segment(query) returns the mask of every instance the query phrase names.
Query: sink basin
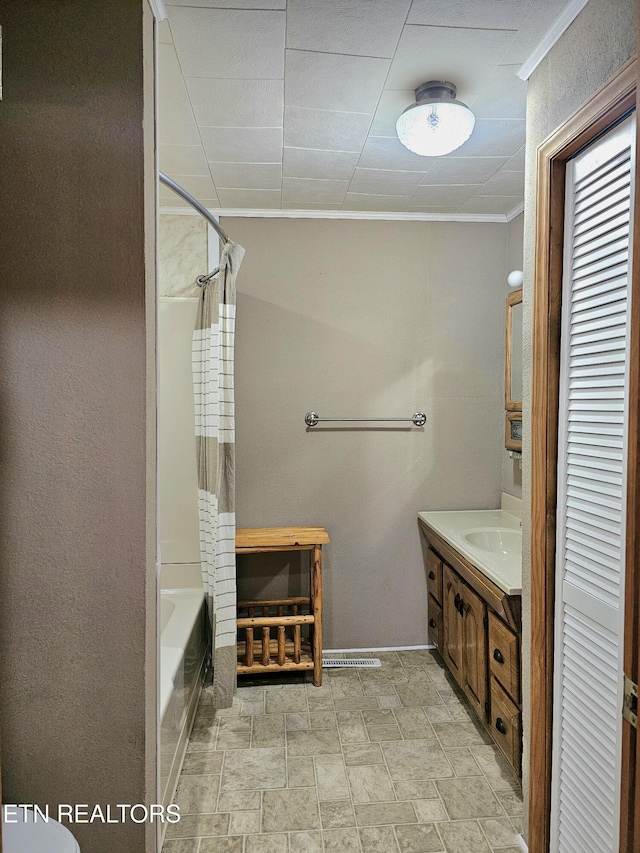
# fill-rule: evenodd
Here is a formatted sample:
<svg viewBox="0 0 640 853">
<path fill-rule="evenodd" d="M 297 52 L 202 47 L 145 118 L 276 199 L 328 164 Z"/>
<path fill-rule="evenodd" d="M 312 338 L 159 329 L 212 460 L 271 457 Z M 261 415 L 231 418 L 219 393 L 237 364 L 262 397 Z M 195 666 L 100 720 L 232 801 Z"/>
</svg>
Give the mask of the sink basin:
<svg viewBox="0 0 640 853">
<path fill-rule="evenodd" d="M 468 544 L 476 548 L 489 552 L 503 554 L 521 554 L 522 550 L 522 535 L 520 531 L 508 528 L 485 528 L 470 531 L 463 536 Z"/>
</svg>

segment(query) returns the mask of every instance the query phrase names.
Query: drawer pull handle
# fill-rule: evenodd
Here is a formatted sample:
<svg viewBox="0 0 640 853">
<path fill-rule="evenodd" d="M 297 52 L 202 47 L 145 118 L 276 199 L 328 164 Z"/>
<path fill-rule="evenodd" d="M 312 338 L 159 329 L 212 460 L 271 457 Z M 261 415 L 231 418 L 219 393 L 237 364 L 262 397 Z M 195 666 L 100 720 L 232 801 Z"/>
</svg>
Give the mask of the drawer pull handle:
<svg viewBox="0 0 640 853">
<path fill-rule="evenodd" d="M 435 580 L 435 573 L 432 571 L 430 571 L 428 576 L 430 580 Z"/>
<path fill-rule="evenodd" d="M 496 720 L 495 726 L 499 733 L 506 736 L 507 730 L 506 726 L 502 719 L 498 717 Z"/>
<path fill-rule="evenodd" d="M 433 629 L 435 629 L 437 627 L 436 623 L 434 619 L 430 619 L 429 622 L 429 626 Z"/>
<path fill-rule="evenodd" d="M 501 652 L 497 647 L 495 650 L 494 648 L 493 656 L 494 660 L 500 664 L 504 664 L 504 658 Z"/>
</svg>

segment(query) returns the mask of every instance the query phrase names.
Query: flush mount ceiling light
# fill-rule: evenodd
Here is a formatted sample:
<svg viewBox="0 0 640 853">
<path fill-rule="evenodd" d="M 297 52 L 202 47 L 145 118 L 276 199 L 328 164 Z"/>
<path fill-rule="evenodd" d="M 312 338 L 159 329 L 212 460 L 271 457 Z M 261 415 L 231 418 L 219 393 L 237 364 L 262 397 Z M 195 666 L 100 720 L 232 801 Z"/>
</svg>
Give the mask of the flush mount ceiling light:
<svg viewBox="0 0 640 853">
<path fill-rule="evenodd" d="M 447 154 L 461 146 L 471 136 L 475 123 L 475 117 L 469 108 L 463 103 L 456 100 L 456 85 L 445 81 L 431 81 L 422 85 L 415 90 L 416 103 L 410 106 L 401 114 L 396 123 L 398 137 L 402 144 L 411 151 L 421 156 L 439 156 Z"/>
</svg>

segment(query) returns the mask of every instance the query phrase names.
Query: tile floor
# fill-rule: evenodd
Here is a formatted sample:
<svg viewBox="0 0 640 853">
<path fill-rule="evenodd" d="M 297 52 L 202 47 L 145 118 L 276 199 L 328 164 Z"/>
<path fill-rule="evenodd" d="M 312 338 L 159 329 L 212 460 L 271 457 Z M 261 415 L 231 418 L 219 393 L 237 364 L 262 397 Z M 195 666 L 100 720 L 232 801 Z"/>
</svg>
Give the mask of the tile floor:
<svg viewBox="0 0 640 853">
<path fill-rule="evenodd" d="M 436 654 L 426 650 L 380 654 L 382 669 L 324 669 L 324 684 L 319 689 L 299 678 L 296 683 L 254 681 L 250 686 L 241 686 L 231 709 L 214 712 L 208 687 L 203 692 L 177 793 L 183 819 L 169 828 L 163 853 L 390 853 L 519 853 L 515 834 L 521 831 L 522 800 L 519 783 L 481 726 Z"/>
</svg>

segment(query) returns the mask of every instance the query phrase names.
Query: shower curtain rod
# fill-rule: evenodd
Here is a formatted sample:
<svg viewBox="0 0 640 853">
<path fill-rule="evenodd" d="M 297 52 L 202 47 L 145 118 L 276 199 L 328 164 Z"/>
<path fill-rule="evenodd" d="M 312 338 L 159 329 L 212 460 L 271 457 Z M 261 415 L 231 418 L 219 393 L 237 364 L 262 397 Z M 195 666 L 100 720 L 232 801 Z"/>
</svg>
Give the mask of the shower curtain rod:
<svg viewBox="0 0 640 853">
<path fill-rule="evenodd" d="M 196 211 L 202 215 L 218 234 L 224 243 L 231 242 L 229 237 L 219 223 L 203 205 L 182 187 L 162 172 L 158 172 L 159 181 L 167 186 L 180 196 L 193 207 Z"/>
</svg>

